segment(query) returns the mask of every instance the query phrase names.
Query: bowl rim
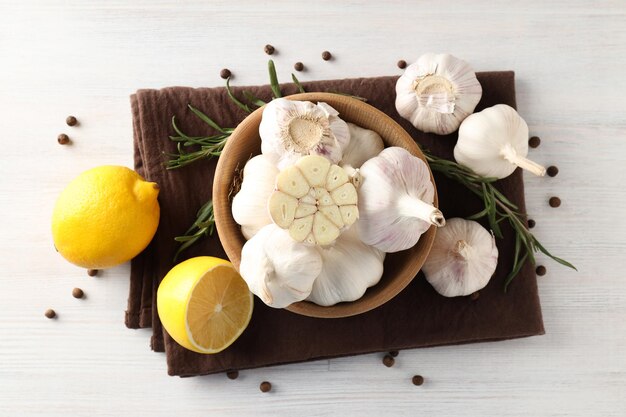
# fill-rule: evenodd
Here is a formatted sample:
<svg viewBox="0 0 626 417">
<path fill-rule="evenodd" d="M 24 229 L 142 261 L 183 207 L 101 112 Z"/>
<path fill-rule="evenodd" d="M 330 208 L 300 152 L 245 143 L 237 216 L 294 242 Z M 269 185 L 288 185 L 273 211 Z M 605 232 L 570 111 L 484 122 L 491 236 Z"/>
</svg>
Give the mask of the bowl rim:
<svg viewBox="0 0 626 417">
<path fill-rule="evenodd" d="M 232 220 L 230 187 L 234 173 L 238 166 L 233 166 L 233 161 L 229 161 L 227 157 L 230 149 L 238 146 L 237 139 L 240 135 L 253 129 L 257 132 L 264 106 L 250 113 L 233 131 L 223 150 L 216 167 L 213 188 L 214 211 L 216 228 L 226 254 L 238 271 L 240 262 L 241 248 L 230 239 L 221 238 L 231 231 Z M 363 297 L 351 302 L 344 302 L 329 306 L 321 306 L 308 301 L 295 302 L 284 309 L 305 316 L 320 318 L 336 318 L 349 317 L 367 312 L 384 304 L 396 296 L 416 277 L 432 247 L 436 232 L 436 227 L 432 226 L 420 236 L 420 241 L 426 244 L 423 248 L 423 259 L 412 274 L 406 274 L 400 279 L 394 280 L 393 291 L 385 291 L 379 292 L 372 298 L 367 298 L 365 302 L 361 302 L 369 290 L 376 287 L 378 283 L 368 289 Z M 426 163 L 434 189 L 434 197 L 433 206 L 438 207 L 438 200 L 437 187 L 430 168 L 423 153 L 412 137 L 394 120 L 384 112 L 360 100 L 344 95 L 334 93 L 316 92 L 300 93 L 284 97 L 285 99 L 318 102 L 325 102 L 334 107 L 339 103 L 339 107 L 349 106 L 354 107 L 354 111 L 368 114 L 374 118 L 384 119 L 386 127 L 392 133 L 404 138 L 402 147 Z M 226 176 L 231 181 L 223 181 Z M 221 171 L 226 174 L 220 176 Z M 344 119 L 347 123 L 351 121 Z"/>
</svg>

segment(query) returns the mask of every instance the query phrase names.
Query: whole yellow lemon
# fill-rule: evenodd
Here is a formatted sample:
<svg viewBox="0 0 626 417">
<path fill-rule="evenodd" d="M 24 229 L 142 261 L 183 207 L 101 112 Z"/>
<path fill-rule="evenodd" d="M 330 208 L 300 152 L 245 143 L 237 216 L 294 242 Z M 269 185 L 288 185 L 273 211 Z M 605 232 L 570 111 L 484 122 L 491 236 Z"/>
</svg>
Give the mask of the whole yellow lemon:
<svg viewBox="0 0 626 417">
<path fill-rule="evenodd" d="M 148 182 L 133 170 L 122 166 L 100 166 L 82 173 L 65 188 L 57 200 L 52 217 L 52 231 L 54 244 L 58 252 L 68 261 L 83 268 L 100 269 L 115 266 L 130 260 L 141 252 L 153 238 L 159 222 L 160 208 L 157 199 L 159 188 L 156 183 Z"/>
</svg>

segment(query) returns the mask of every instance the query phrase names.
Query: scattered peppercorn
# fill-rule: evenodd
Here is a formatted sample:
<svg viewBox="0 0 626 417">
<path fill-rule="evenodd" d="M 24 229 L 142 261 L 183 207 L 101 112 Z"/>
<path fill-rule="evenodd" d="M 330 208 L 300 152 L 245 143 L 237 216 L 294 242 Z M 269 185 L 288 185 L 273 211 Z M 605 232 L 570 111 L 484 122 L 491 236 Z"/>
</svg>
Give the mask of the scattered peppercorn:
<svg viewBox="0 0 626 417">
<path fill-rule="evenodd" d="M 387 367 L 391 367 L 394 365 L 395 361 L 395 360 L 392 356 L 388 355 L 385 355 L 382 360 L 383 364 Z"/>
<path fill-rule="evenodd" d="M 62 145 L 68 144 L 70 141 L 69 136 L 63 133 L 58 135 L 58 143 Z"/>
<path fill-rule="evenodd" d="M 230 371 L 226 373 L 227 377 L 232 380 L 237 379 L 239 375 L 239 372 L 237 371 Z"/>
<path fill-rule="evenodd" d="M 271 391 L 271 387 L 272 389 L 271 383 L 267 381 L 263 381 L 260 385 L 260 390 L 265 393 Z"/>
<path fill-rule="evenodd" d="M 323 51 L 322 55 L 322 59 L 326 61 L 330 60 L 332 58 L 332 54 L 328 51 Z"/>
<path fill-rule="evenodd" d="M 71 116 L 67 116 L 66 120 L 66 124 L 69 126 L 73 126 L 77 125 L 78 122 L 75 116 L 69 115 Z"/>
<path fill-rule="evenodd" d="M 548 176 L 553 177 L 555 177 L 558 173 L 559 171 L 557 167 L 555 166 L 549 166 L 546 171 Z"/>
<path fill-rule="evenodd" d="M 549 203 L 550 207 L 556 208 L 560 206 L 561 205 L 561 201 L 559 197 L 554 196 L 549 199 Z"/>
<path fill-rule="evenodd" d="M 532 219 L 528 219 L 528 228 L 534 228 L 536 224 L 536 222 Z"/>
<path fill-rule="evenodd" d="M 79 299 L 84 297 L 84 293 L 82 289 L 78 288 L 74 288 L 72 291 L 72 296 Z"/>
<path fill-rule="evenodd" d="M 546 274 L 546 267 L 542 265 L 538 266 L 537 266 L 536 270 L 536 274 L 540 276 L 542 276 Z"/>
<path fill-rule="evenodd" d="M 230 70 L 226 68 L 225 68 L 220 71 L 220 77 L 223 79 L 228 79 L 232 75 Z"/>
<path fill-rule="evenodd" d="M 533 137 L 529 138 L 529 146 L 532 148 L 537 148 L 540 144 L 541 141 L 539 137 L 535 136 L 531 136 Z"/>
<path fill-rule="evenodd" d="M 56 312 L 52 309 L 47 309 L 45 312 L 45 317 L 52 319 L 56 317 Z"/>
<path fill-rule="evenodd" d="M 296 62 L 294 65 L 294 69 L 297 71 L 303 71 L 304 67 L 303 63 L 301 62 Z"/>
<path fill-rule="evenodd" d="M 397 63 L 398 68 L 403 69 L 405 69 L 407 65 L 407 62 L 404 60 L 399 60 Z"/>
<path fill-rule="evenodd" d="M 98 269 L 88 269 L 87 272 L 88 275 L 92 277 L 98 275 L 99 271 Z"/>
<path fill-rule="evenodd" d="M 473 301 L 475 301 L 479 298 L 480 294 L 479 291 L 477 291 L 475 292 L 470 295 L 470 299 Z"/>
<path fill-rule="evenodd" d="M 275 49 L 272 45 L 268 44 L 264 46 L 264 52 L 269 55 L 273 55 L 275 53 Z"/>
<path fill-rule="evenodd" d="M 390 350 L 389 355 L 390 355 L 395 358 L 396 357 L 399 355 L 399 351 L 395 350 L 391 351 Z"/>
<path fill-rule="evenodd" d="M 424 381 L 424 378 L 420 375 L 414 375 L 412 379 L 412 383 L 417 386 L 419 386 L 423 385 Z"/>
</svg>

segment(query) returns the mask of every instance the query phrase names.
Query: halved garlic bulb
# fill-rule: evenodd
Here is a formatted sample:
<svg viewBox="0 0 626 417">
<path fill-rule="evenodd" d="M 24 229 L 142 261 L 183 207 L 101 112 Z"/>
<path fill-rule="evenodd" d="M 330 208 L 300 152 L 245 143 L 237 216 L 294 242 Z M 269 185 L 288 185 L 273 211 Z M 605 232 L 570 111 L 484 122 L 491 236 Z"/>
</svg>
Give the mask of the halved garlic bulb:
<svg viewBox="0 0 626 417">
<path fill-rule="evenodd" d="M 378 283 L 383 273 L 383 264 L 385 253 L 360 241 L 354 227 L 340 236 L 333 245 L 325 247 L 316 247 L 322 259 L 323 265 L 321 273 L 315 280 L 310 294 L 307 300 L 323 306 L 330 306 L 342 302 L 350 302 L 361 298 L 368 288 Z"/>
<path fill-rule="evenodd" d="M 399 147 L 390 147 L 385 149 L 377 156 L 364 163 L 361 167 L 362 182 L 359 192 L 358 210 L 360 218 L 356 225 L 360 237 L 363 242 L 385 252 L 395 252 L 407 249 L 415 245 L 421 236 L 432 225 L 439 227 L 445 224 L 444 216 L 433 204 L 435 191 L 430 176 L 430 172 L 425 162 Z"/>
<path fill-rule="evenodd" d="M 316 104 L 305 101 L 295 101 L 282 98 L 273 100 L 264 107 L 259 133 L 262 141 L 261 145 L 262 153 L 266 156 L 281 169 L 294 163 L 300 157 L 306 155 L 321 155 L 328 158 L 331 162 L 336 163 L 342 159 L 343 149 L 348 145 L 350 138 L 348 127 L 344 121 L 338 117 L 339 113 L 334 108 L 323 102 Z"/>
<path fill-rule="evenodd" d="M 263 227 L 272 223 L 271 219 L 267 210 L 267 202 L 273 191 L 276 178 L 279 172 L 275 165 L 264 155 L 257 155 L 248 161 L 244 168 L 242 185 L 240 191 L 234 196 L 232 204 L 232 212 L 233 218 L 241 227 L 242 233 L 247 240 L 253 236 Z"/>
<path fill-rule="evenodd" d="M 246 282 L 251 292 L 258 296 L 266 305 L 277 308 L 283 308 L 295 302 L 303 300 L 309 296 L 312 288 L 313 282 L 322 270 L 322 260 L 320 255 L 313 247 L 309 247 L 295 241 L 286 232 L 275 225 L 271 224 L 264 227 L 253 237 L 245 243 L 242 249 L 239 271 Z"/>
<path fill-rule="evenodd" d="M 516 110 L 506 104 L 499 104 L 469 116 L 462 123 L 459 131 L 457 144 L 454 149 L 454 157 L 458 163 L 469 168 L 478 174 L 485 177 L 506 178 L 518 167 L 525 169 L 536 175 L 541 176 L 545 175 L 546 169 L 542 166 L 526 158 L 528 151 L 528 127 L 524 119 L 520 117 Z"/>
<path fill-rule="evenodd" d="M 449 54 L 437 54 L 429 53 L 421 56 L 415 63 L 408 66 L 403 74 L 398 80 L 396 86 L 396 109 L 401 116 L 410 121 L 418 130 L 444 135 L 456 131 L 462 121 L 473 112 L 482 95 L 482 88 L 469 64 Z"/>
<path fill-rule="evenodd" d="M 463 296 L 471 294 L 485 287 L 496 269 L 498 258 L 498 251 L 493 235 L 476 222 L 459 218 L 447 219 L 447 225 L 439 229 L 428 257 L 422 269 L 428 281 L 438 293 L 447 297 Z"/>
<path fill-rule="evenodd" d="M 269 199 L 268 208 L 272 221 L 281 228 L 289 230 L 289 234 L 294 240 L 311 245 L 328 245 L 335 241 L 342 231 L 351 225 L 358 219 L 357 194 L 355 187 L 349 182 L 349 178 L 344 169 L 337 165 L 333 165 L 324 157 L 315 155 L 303 156 L 293 165 L 286 168 L 279 173 L 276 180 L 276 189 Z"/>
</svg>

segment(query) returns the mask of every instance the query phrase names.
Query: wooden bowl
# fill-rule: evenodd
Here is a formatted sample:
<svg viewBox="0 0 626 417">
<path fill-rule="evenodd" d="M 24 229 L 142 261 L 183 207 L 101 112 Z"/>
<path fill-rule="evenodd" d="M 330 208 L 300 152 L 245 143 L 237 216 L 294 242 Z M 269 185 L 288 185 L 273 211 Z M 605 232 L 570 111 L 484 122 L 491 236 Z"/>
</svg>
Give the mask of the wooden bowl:
<svg viewBox="0 0 626 417">
<path fill-rule="evenodd" d="M 241 260 L 241 250 L 246 241 L 232 215 L 231 208 L 232 197 L 231 192 L 237 169 L 241 170 L 251 157 L 260 153 L 261 140 L 259 134 L 259 127 L 262 116 L 262 107 L 253 112 L 235 129 L 222 152 L 217 165 L 213 187 L 213 197 L 215 220 L 221 242 L 231 262 L 238 268 Z M 420 238 L 415 246 L 407 250 L 387 255 L 384 264 L 384 273 L 379 283 L 368 289 L 362 298 L 352 302 L 340 303 L 333 306 L 324 307 L 307 301 L 297 302 L 286 308 L 290 311 L 307 316 L 323 318 L 334 318 L 352 316 L 374 309 L 393 298 L 411 282 L 421 268 L 431 248 L 437 229 L 432 225 Z M 386 147 L 393 146 L 403 147 L 412 154 L 424 160 L 424 156 L 410 135 L 399 125 L 384 113 L 361 101 L 342 95 L 327 93 L 303 93 L 287 97 L 287 99 L 317 102 L 322 101 L 327 103 L 337 110 L 343 120 L 377 132 L 382 138 Z M 438 205 L 436 186 L 434 206 Z"/>
</svg>

